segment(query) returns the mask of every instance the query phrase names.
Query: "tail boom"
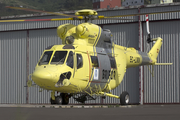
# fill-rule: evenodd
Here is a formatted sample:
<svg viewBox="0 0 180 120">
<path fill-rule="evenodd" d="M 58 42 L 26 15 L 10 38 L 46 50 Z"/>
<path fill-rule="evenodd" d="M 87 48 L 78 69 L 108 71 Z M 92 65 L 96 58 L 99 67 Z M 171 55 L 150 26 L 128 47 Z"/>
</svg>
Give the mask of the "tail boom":
<svg viewBox="0 0 180 120">
<path fill-rule="evenodd" d="M 127 50 L 126 54 L 127 58 L 127 68 L 132 67 L 140 66 L 145 65 L 156 65 L 157 57 L 159 53 L 162 43 L 162 38 L 158 37 L 158 38 L 153 39 L 153 41 L 157 41 L 156 42 L 152 48 L 149 52 L 149 53 L 142 52 L 140 51 L 136 51 L 136 52 L 132 50 L 128 49 Z"/>
</svg>

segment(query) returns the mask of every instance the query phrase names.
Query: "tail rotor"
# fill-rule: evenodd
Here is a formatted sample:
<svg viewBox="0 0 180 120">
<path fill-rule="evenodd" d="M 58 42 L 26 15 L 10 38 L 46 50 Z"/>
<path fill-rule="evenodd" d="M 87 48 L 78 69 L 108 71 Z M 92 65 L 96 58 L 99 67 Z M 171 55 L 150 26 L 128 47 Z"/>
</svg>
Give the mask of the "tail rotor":
<svg viewBox="0 0 180 120">
<path fill-rule="evenodd" d="M 150 47 L 149 43 L 150 44 L 152 42 L 149 29 L 149 19 L 147 14 L 146 17 L 146 26 L 148 35 L 147 38 L 147 51 L 146 51 L 147 53 Z M 150 71 L 152 76 L 154 77 L 154 65 L 152 65 L 152 71 L 149 66 L 147 66 L 149 70 Z"/>
<path fill-rule="evenodd" d="M 146 26 L 148 35 L 147 39 L 147 43 L 153 42 L 152 41 L 150 36 L 149 25 L 149 19 L 147 14 L 146 17 Z"/>
</svg>

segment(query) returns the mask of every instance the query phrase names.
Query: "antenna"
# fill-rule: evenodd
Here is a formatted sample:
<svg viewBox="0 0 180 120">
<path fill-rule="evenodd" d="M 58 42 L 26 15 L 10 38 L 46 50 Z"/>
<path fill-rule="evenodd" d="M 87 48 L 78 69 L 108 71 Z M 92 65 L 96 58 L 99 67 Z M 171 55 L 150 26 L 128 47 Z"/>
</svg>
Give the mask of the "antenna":
<svg viewBox="0 0 180 120">
<path fill-rule="evenodd" d="M 126 51 L 129 45 L 130 40 L 128 40 L 125 50 Z"/>
</svg>

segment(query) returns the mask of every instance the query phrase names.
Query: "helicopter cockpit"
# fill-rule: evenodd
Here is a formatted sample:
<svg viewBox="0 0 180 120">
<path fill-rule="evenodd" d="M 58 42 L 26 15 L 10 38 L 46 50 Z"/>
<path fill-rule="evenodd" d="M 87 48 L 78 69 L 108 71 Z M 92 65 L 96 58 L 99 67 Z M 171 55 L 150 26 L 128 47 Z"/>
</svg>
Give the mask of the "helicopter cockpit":
<svg viewBox="0 0 180 120">
<path fill-rule="evenodd" d="M 37 66 L 37 70 L 36 68 L 34 72 L 33 71 L 32 77 L 36 83 L 37 85 L 39 82 L 40 81 L 48 81 L 50 80 L 52 85 L 53 84 L 56 83 L 55 86 L 56 87 L 68 86 L 70 83 L 69 81 L 73 72 L 74 64 L 74 51 L 71 49 L 67 49 L 65 50 L 46 50 L 43 54 Z M 45 85 L 45 82 L 44 85 L 38 85 L 44 88 L 46 85 L 46 88 L 49 84 L 49 83 Z M 53 72 L 52 73 L 49 69 L 53 70 Z M 58 72 L 56 71 L 61 70 Z M 41 76 L 42 75 L 44 76 Z"/>
<path fill-rule="evenodd" d="M 54 85 L 56 88 L 70 85 L 70 81 L 74 81 L 72 80 L 77 79 L 83 74 L 81 73 L 89 73 L 84 71 L 87 67 L 87 64 L 82 64 L 85 62 L 82 60 L 86 59 L 87 60 L 88 59 L 87 55 L 79 52 L 80 51 L 75 51 L 75 49 L 73 45 L 65 45 L 60 47 L 57 45 L 54 45 L 47 47 L 41 57 L 32 75 L 34 82 L 43 88 L 50 89 L 48 88 L 49 84 L 54 84 Z M 88 74 L 84 74 L 85 78 L 87 75 Z M 39 84 L 42 82 L 43 80 L 43 84 Z M 47 83 L 44 82 L 46 81 Z"/>
</svg>

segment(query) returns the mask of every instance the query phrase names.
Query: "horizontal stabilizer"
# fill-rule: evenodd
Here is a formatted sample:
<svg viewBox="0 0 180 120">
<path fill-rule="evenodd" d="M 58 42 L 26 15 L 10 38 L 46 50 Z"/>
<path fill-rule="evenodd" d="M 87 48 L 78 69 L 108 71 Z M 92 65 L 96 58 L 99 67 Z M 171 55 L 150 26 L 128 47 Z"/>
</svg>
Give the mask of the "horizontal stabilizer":
<svg viewBox="0 0 180 120">
<path fill-rule="evenodd" d="M 155 65 L 172 65 L 174 63 L 155 63 Z"/>
</svg>

